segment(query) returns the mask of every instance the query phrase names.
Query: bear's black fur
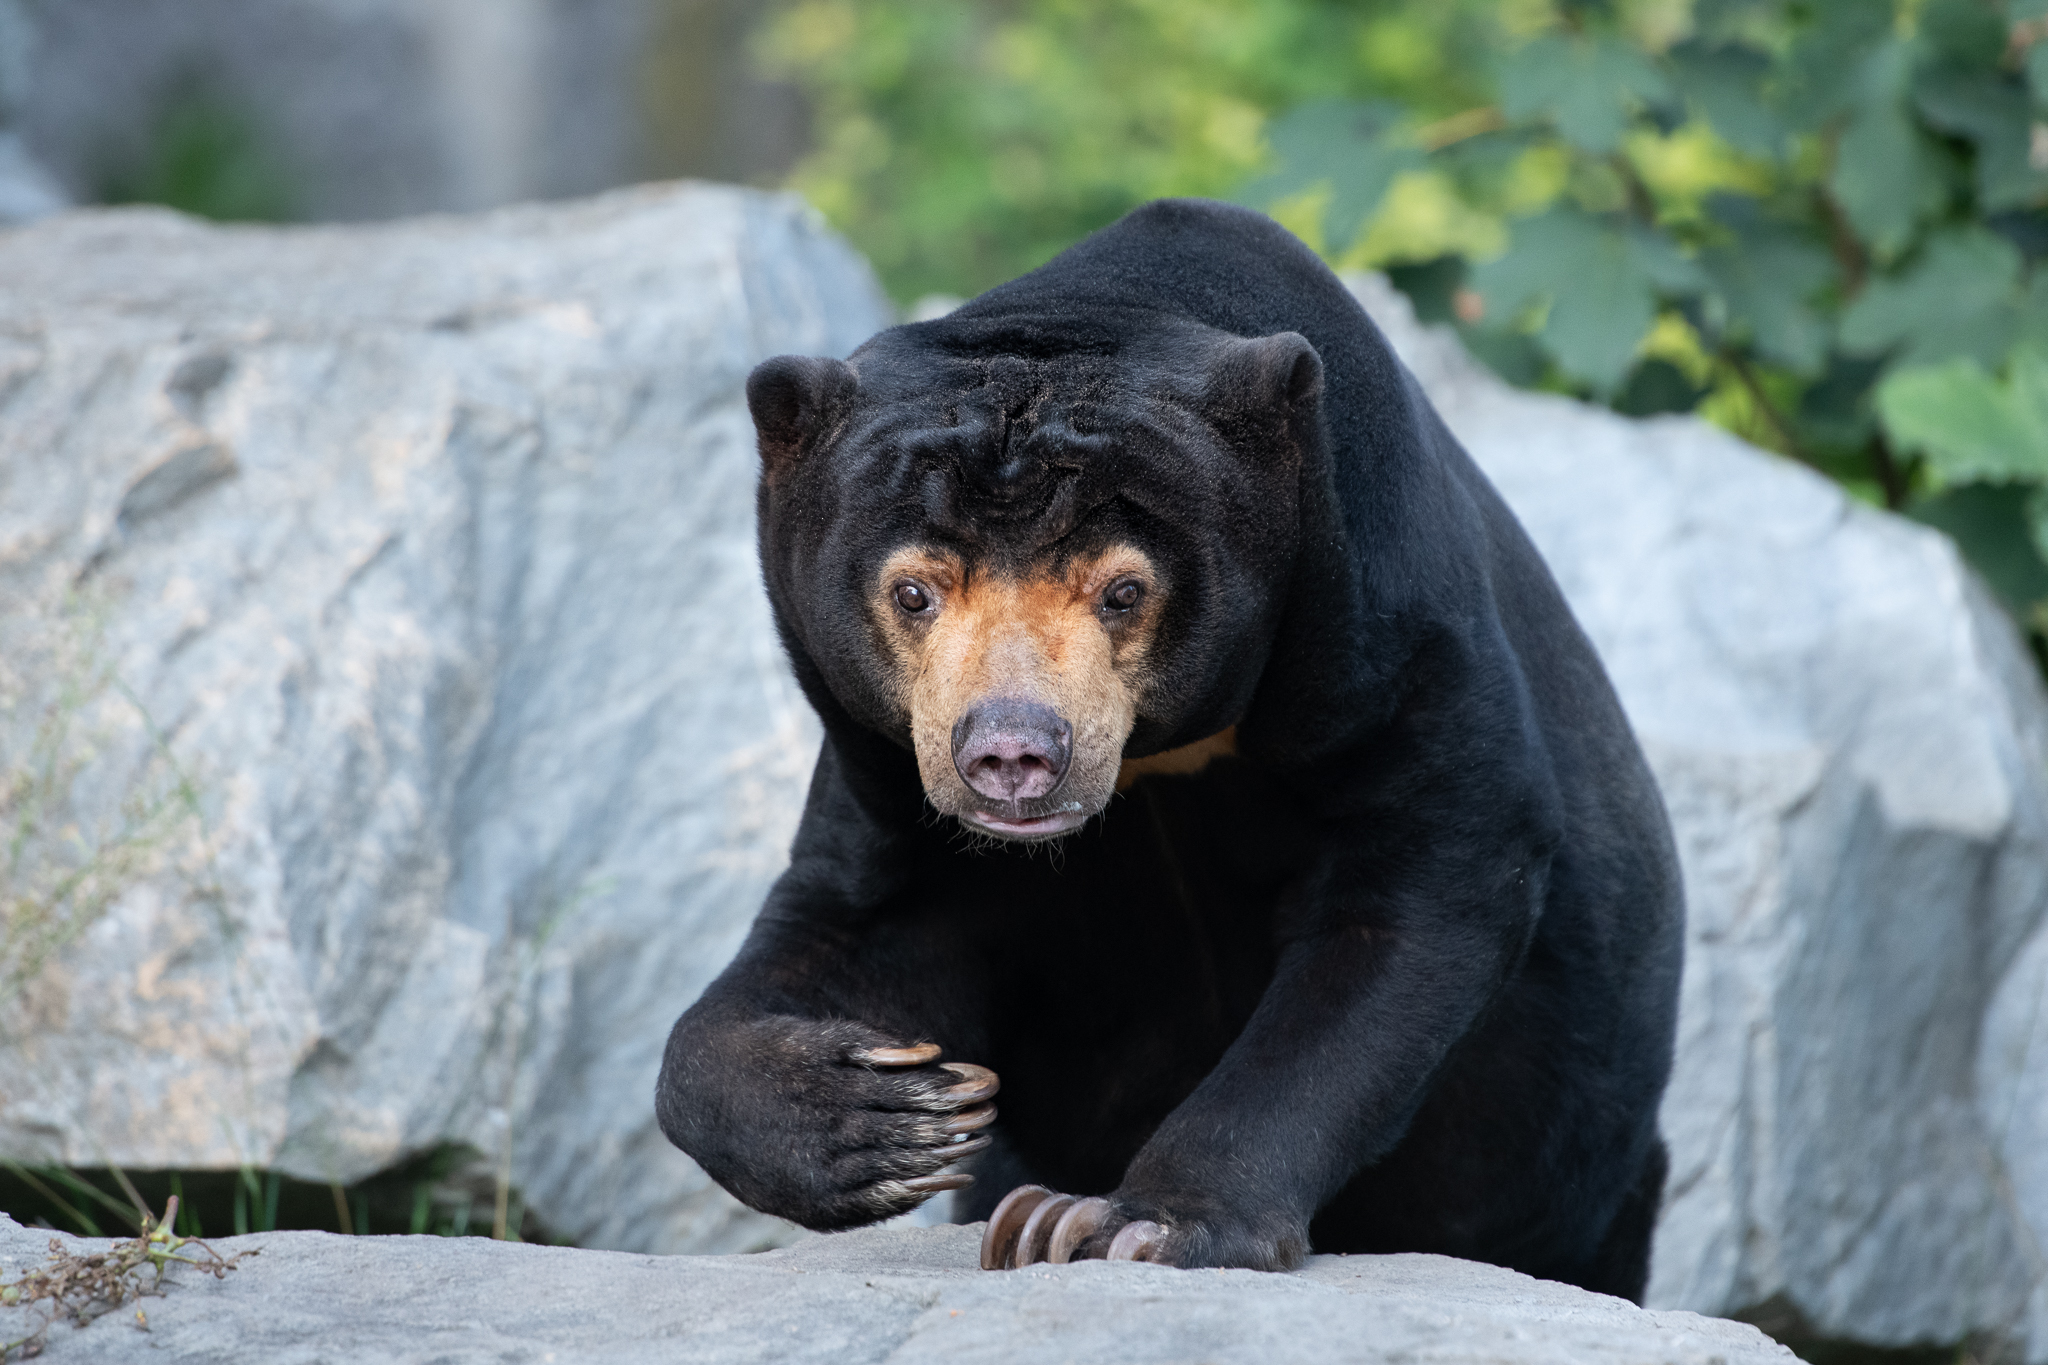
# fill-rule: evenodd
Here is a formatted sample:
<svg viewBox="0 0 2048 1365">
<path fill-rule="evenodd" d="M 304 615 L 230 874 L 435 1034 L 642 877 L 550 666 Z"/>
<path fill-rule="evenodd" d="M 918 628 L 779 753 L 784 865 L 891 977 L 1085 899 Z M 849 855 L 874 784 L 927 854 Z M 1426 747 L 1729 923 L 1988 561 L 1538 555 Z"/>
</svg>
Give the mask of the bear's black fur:
<svg viewBox="0 0 2048 1365">
<path fill-rule="evenodd" d="M 1129 1219 L 1167 1229 L 1161 1260 L 1284 1269 L 1314 1251 L 1438 1251 L 1639 1299 L 1666 1165 L 1655 1116 L 1671 1063 L 1681 951 L 1680 881 L 1663 806 L 1602 667 L 1528 538 L 1351 295 L 1306 248 L 1262 215 L 1213 203 L 1163 200 L 940 320 L 885 330 L 844 363 L 779 359 L 757 369 L 749 391 L 765 458 L 759 525 L 766 581 L 784 643 L 826 734 L 791 861 L 737 958 L 674 1028 L 656 1096 L 666 1133 L 744 1202 L 815 1228 L 849 1227 L 917 1204 L 949 1159 L 944 1088 L 968 1073 L 878 1051 L 928 1041 L 1001 1075 L 1001 1113 L 964 1208 L 978 1218 L 1019 1181 L 1110 1197 L 1113 1215 L 1086 1255 Z M 1192 772 L 1145 775 L 1081 831 L 1046 849 L 966 839 L 926 804 L 907 690 L 930 683 L 899 639 L 945 590 L 914 578 L 874 587 L 891 553 L 926 546 L 967 579 L 1061 570 L 1115 544 L 1145 557 L 1146 649 L 1118 675 L 1135 701 L 1123 757 L 1173 752 L 1235 726 L 1235 750 Z M 1090 608 L 1115 632 L 1128 592 Z M 1026 829 L 1045 802 L 1003 806 Z"/>
</svg>

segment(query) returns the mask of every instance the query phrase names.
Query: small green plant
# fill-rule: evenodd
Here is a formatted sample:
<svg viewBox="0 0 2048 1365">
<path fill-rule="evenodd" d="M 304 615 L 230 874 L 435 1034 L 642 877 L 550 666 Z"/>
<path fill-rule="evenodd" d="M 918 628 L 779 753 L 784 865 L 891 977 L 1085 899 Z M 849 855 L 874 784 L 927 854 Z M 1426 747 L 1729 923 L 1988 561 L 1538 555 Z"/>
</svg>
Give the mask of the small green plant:
<svg viewBox="0 0 2048 1365">
<path fill-rule="evenodd" d="M 177 83 L 162 101 L 148 138 L 136 152 L 113 158 L 100 178 L 98 198 L 105 203 L 153 203 L 219 221 L 288 221 L 297 216 L 297 196 L 285 164 L 270 145 L 254 116 L 199 80 Z"/>
<path fill-rule="evenodd" d="M 316 1230 L 352 1235 L 486 1236 L 552 1244 L 561 1240 L 527 1208 L 521 1190 L 507 1182 L 499 1160 L 462 1145 L 445 1145 L 352 1184 L 302 1179 L 249 1165 L 237 1170 L 126 1170 L 116 1167 L 71 1167 L 0 1160 L 0 1209 L 20 1223 L 93 1236 L 139 1229 L 153 1204 L 178 1201 L 177 1231 L 187 1236 L 261 1233 L 282 1230 Z"/>
<path fill-rule="evenodd" d="M 129 889 L 171 866 L 203 879 L 210 859 L 197 789 L 178 765 L 138 701 L 120 685 L 105 644 L 105 603 L 78 589 L 23 594 L 0 624 L 0 839 L 0 1008 L 15 1002 L 55 954 L 86 931 Z M 115 800 L 94 801 L 103 791 L 114 791 Z M 128 742 L 139 729 L 145 743 Z"/>
<path fill-rule="evenodd" d="M 40 1355 L 52 1325 L 66 1318 L 79 1328 L 144 1297 L 163 1297 L 171 1268 L 182 1265 L 219 1279 L 261 1249 L 249 1248 L 225 1257 L 194 1235 L 182 1236 L 175 1232 L 179 1200 L 172 1196 L 160 1221 L 145 1214 L 136 1234 L 96 1253 L 80 1253 L 51 1238 L 47 1262 L 11 1282 L 0 1283 L 0 1307 L 30 1310 L 38 1319 L 28 1333 L 0 1343 L 0 1363 L 12 1355 L 22 1358 Z M 146 1314 L 138 1307 L 134 1314 L 138 1327 L 148 1328 Z"/>
<path fill-rule="evenodd" d="M 1696 409 L 1754 441 L 1811 464 L 1869 500 L 1944 527 L 2039 639 L 2048 618 L 2048 414 L 2048 164 L 2048 0 L 1702 0 L 1677 18 L 1652 6 L 1557 0 L 1522 13 L 1520 40 L 1494 63 L 1489 100 L 1449 117 L 1402 99 L 1306 103 L 1269 127 L 1276 167 L 1240 192 L 1311 233 L 1339 264 L 1387 267 L 1427 318 L 1457 323 L 1472 348 L 1514 381 L 1571 391 L 1634 413 Z"/>
</svg>

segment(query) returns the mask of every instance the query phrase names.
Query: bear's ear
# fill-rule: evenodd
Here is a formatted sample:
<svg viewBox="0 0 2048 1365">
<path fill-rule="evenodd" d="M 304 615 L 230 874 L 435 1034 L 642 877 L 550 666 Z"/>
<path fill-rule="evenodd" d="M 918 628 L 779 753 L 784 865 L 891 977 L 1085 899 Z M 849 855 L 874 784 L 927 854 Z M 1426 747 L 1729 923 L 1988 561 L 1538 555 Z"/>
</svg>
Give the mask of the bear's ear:
<svg viewBox="0 0 2048 1365">
<path fill-rule="evenodd" d="M 852 368 L 839 360 L 785 355 L 772 358 L 752 369 L 745 386 L 748 405 L 757 430 L 760 454 L 770 471 L 796 461 L 831 422 L 839 405 L 854 391 L 857 382 Z"/>
<path fill-rule="evenodd" d="M 1319 355 L 1303 335 L 1290 331 L 1264 337 L 1230 341 L 1212 365 L 1209 378 L 1211 396 L 1233 410 L 1248 415 L 1269 413 L 1286 419 L 1319 398 L 1323 384 L 1323 370 Z"/>
</svg>

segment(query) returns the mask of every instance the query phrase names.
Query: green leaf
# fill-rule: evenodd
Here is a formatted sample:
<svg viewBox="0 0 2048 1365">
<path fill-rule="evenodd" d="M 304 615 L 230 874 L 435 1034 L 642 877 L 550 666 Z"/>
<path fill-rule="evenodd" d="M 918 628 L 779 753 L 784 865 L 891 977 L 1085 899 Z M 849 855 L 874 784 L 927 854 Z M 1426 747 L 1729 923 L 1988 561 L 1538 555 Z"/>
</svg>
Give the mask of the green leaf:
<svg viewBox="0 0 2048 1365">
<path fill-rule="evenodd" d="M 1584 151 L 1603 154 L 1618 148 L 1632 110 L 1638 103 L 1667 101 L 1672 93 L 1669 83 L 1638 49 L 1609 34 L 1580 39 L 1547 34 L 1508 55 L 1501 64 L 1498 79 L 1502 112 L 1512 121 L 1543 117 L 1551 119 L 1564 139 Z"/>
<path fill-rule="evenodd" d="M 2008 23 L 1995 7 L 1984 0 L 1926 0 L 1917 16 L 1916 28 L 1921 39 L 1947 62 L 1991 71 L 2002 60 L 2008 41 Z"/>
<path fill-rule="evenodd" d="M 1260 208 L 1299 190 L 1327 181 L 1333 191 L 1323 221 L 1327 244 L 1338 249 L 1349 244 L 1380 205 L 1397 175 L 1426 165 L 1423 153 L 1405 134 L 1403 106 L 1382 102 L 1318 101 L 1293 109 L 1269 128 L 1267 140 L 1281 163 L 1278 169 L 1245 185 L 1237 197 Z"/>
<path fill-rule="evenodd" d="M 2028 493 L 2023 510 L 2032 547 L 2037 558 L 2048 564 L 2048 486 L 2036 486 Z"/>
<path fill-rule="evenodd" d="M 1894 256 L 1908 244 L 1918 224 L 1944 207 L 1949 197 L 1945 166 L 1938 149 L 1917 128 L 1901 103 L 1889 101 L 1860 108 L 1851 118 L 1838 141 L 1827 186 L 1854 230 L 1884 257 Z"/>
<path fill-rule="evenodd" d="M 2036 547 L 2030 514 L 2041 492 L 2023 485 L 1971 484 L 1951 488 L 1919 501 L 1908 509 L 1908 516 L 1951 535 L 1971 566 L 1980 573 L 2005 605 L 2024 624 L 2035 604 L 2048 595 L 2048 569 Z"/>
<path fill-rule="evenodd" d="M 1628 373 L 1637 348 L 1655 319 L 1658 291 L 1679 292 L 1701 287 L 1705 280 L 1695 263 L 1683 257 L 1661 233 L 1632 224 L 1623 230 L 1573 209 L 1560 208 L 1516 224 L 1509 253 L 1474 270 L 1471 283 L 1485 301 L 1488 317 L 1510 319 L 1534 304 L 1549 303 L 1539 338 L 1563 370 L 1603 393 L 1612 392 Z"/>
<path fill-rule="evenodd" d="M 1879 386 L 1876 397 L 1878 412 L 1896 448 L 1926 453 L 1930 472 L 1941 485 L 1981 482 L 2037 481 L 2048 478 L 2048 355 L 2025 347 L 2013 357 L 2013 379 L 2001 385 L 1973 359 L 1958 358 L 1937 366 L 1896 371 Z"/>
<path fill-rule="evenodd" d="M 1997 364 L 2016 336 L 2020 319 L 2018 287 L 2021 267 L 2021 253 L 2007 240 L 1975 225 L 1947 231 L 1931 239 L 1920 257 L 1901 274 L 1872 281 L 1841 318 L 1840 343 L 1853 354 L 1872 354 L 1898 347 L 1897 363 L 1902 366 L 1925 366 L 1956 356 L 1970 356 L 1987 366 Z"/>
<path fill-rule="evenodd" d="M 1625 229 L 1629 258 L 1635 268 L 1667 294 L 1695 293 L 1708 288 L 1707 276 L 1696 261 L 1684 255 L 1673 240 L 1660 230 L 1630 221 Z"/>
<path fill-rule="evenodd" d="M 1938 129 L 1967 138 L 1975 145 L 1975 178 L 1982 209 L 1993 211 L 2036 204 L 2048 191 L 2048 175 L 2035 168 L 2031 160 L 2032 121 L 2027 92 L 2016 80 L 2002 78 L 1995 71 L 1948 67 L 1923 74 L 1916 83 L 1915 101 L 1923 117 Z"/>
<path fill-rule="evenodd" d="M 1890 4 L 1844 1 L 1813 6 L 1813 23 L 1801 32 L 1784 66 L 1781 111 L 1796 130 L 1818 130 L 1835 117 L 1868 100 L 1872 60 L 1878 58 L 1880 66 L 1891 60 L 1882 54 L 1896 45 Z"/>
<path fill-rule="evenodd" d="M 1675 46 L 1669 54 L 1673 82 L 1695 114 L 1705 120 L 1718 136 L 1737 149 L 1754 155 L 1769 156 L 1779 153 L 1787 134 L 1783 123 L 1763 98 L 1763 86 L 1772 69 L 1769 56 L 1752 48 L 1734 44 L 1711 48 L 1694 41 Z"/>
<path fill-rule="evenodd" d="M 1861 452 L 1875 431 L 1876 419 L 1870 397 L 1882 369 L 1878 362 L 1846 356 L 1838 351 L 1831 354 L 1819 378 L 1805 389 L 1796 407 L 1796 418 L 1806 439 L 1819 445 Z"/>
<path fill-rule="evenodd" d="M 1767 222 L 1756 222 L 1739 229 L 1734 243 L 1705 251 L 1701 260 L 1725 311 L 1725 330 L 1737 340 L 1746 340 L 1760 354 L 1800 374 L 1818 373 L 1827 356 L 1829 327 L 1810 301 L 1837 275 L 1833 256 L 1822 246 L 1795 230 Z"/>
</svg>

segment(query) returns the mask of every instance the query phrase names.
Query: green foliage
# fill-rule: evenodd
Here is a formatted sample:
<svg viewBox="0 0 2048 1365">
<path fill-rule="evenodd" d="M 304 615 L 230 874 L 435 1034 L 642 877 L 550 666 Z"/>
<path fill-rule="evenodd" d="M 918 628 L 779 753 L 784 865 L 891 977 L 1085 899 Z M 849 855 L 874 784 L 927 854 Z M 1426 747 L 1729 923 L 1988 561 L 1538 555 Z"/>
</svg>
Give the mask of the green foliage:
<svg viewBox="0 0 2048 1365">
<path fill-rule="evenodd" d="M 933 7 L 917 0 L 802 0 L 781 10 L 763 33 L 763 57 L 815 101 L 820 145 L 795 180 L 876 262 L 896 297 L 974 292 L 1031 266 L 1148 197 L 1220 193 L 1268 210 L 1341 267 L 1387 269 L 1427 317 L 1456 323 L 1472 350 L 1513 381 L 1575 393 L 1632 413 L 1690 409 L 1834 477 L 1856 494 L 1947 528 L 2021 616 L 2048 626 L 2048 549 L 2044 411 L 2039 405 L 2048 316 L 2048 0 L 1386 0 L 1369 7 L 1310 0 L 1006 0 Z"/>
<path fill-rule="evenodd" d="M 1165 194 L 1225 195 L 1261 168 L 1262 134 L 1269 113 L 1317 100 L 1353 99 L 1378 89 L 1419 108 L 1478 96 L 1470 75 L 1491 31 L 1491 5 L 1468 0 L 1373 11 L 1338 0 L 1017 0 L 939 5 L 923 0 L 800 0 L 775 13 L 757 44 L 767 71 L 799 83 L 815 107 L 818 149 L 799 166 L 793 180 L 874 262 L 891 292 L 904 302 L 929 292 L 973 293 L 1030 268 L 1137 204 Z M 1319 142 L 1307 128 L 1302 149 Z"/>
<path fill-rule="evenodd" d="M 148 140 L 138 155 L 123 159 L 102 175 L 97 198 L 106 203 L 154 203 L 220 221 L 287 221 L 295 217 L 295 195 L 290 176 L 265 142 L 252 118 L 197 86 L 182 87 L 164 105 Z"/>
<path fill-rule="evenodd" d="M 2008 381 L 1994 380 L 1974 357 L 1958 357 L 1933 366 L 1901 369 L 1884 382 L 1877 393 L 1877 405 L 1887 429 L 1902 449 L 1925 452 L 1931 474 L 1942 484 L 2040 482 L 2048 479 L 2048 357 L 2031 346 L 2013 354 Z"/>
<path fill-rule="evenodd" d="M 512 1189 L 508 1218 L 491 1158 L 468 1147 L 442 1146 L 350 1186 L 303 1180 L 251 1167 L 234 1170 L 126 1171 L 113 1167 L 85 1168 L 0 1162 L 0 1209 L 22 1224 L 47 1226 L 80 1235 L 107 1236 L 142 1227 L 147 1211 L 178 1198 L 177 1232 L 193 1237 L 308 1229 L 359 1235 L 397 1234 L 486 1237 L 552 1243 L 559 1241 L 526 1207 L 522 1193 Z"/>
<path fill-rule="evenodd" d="M 2048 277 L 2048 19 L 2040 0 L 1698 0 L 1679 26 L 1654 34 L 1621 5 L 1557 5 L 1494 65 L 1490 101 L 1461 116 L 1469 136 L 1430 139 L 1442 111 L 1383 100 L 1318 109 L 1319 146 L 1272 138 L 1276 167 L 1245 187 L 1243 198 L 1279 211 L 1306 189 L 1322 193 L 1322 245 L 1339 264 L 1383 266 L 1426 257 L 1430 234 L 1397 230 L 1413 203 L 1448 200 L 1487 229 L 1443 250 L 1436 275 L 1455 279 L 1453 312 L 1480 355 L 1511 357 L 1510 375 L 1636 410 L 1693 392 L 1702 411 L 1746 436 L 1813 464 L 1857 492 L 1946 528 L 2037 633 L 2048 626 Z M 1401 176 L 1435 187 L 1402 203 Z M 2012 489 L 2010 496 L 1964 492 L 1981 485 Z"/>
</svg>

